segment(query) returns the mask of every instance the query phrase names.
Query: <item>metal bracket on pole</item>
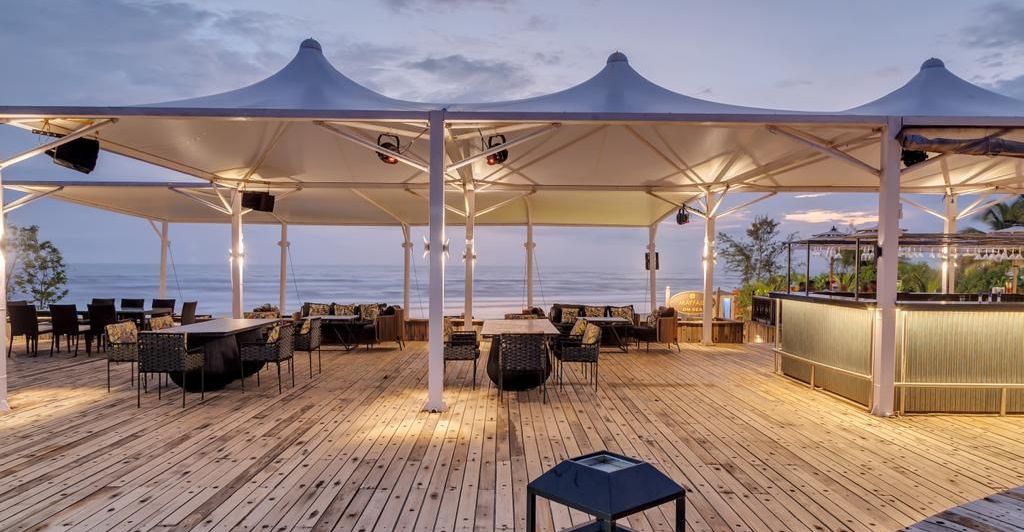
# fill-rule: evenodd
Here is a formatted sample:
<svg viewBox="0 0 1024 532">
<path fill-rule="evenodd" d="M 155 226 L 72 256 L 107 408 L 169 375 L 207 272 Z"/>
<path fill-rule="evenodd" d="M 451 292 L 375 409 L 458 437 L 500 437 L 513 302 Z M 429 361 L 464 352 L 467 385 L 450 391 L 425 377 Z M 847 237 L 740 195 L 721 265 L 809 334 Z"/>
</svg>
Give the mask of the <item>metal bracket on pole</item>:
<svg viewBox="0 0 1024 532">
<path fill-rule="evenodd" d="M 2 169 L 35 156 L 72 141 L 90 134 L 109 125 L 116 123 L 118 119 L 112 118 L 100 120 L 89 125 L 76 130 L 62 137 L 23 152 L 0 162 L 0 169 Z"/>
</svg>

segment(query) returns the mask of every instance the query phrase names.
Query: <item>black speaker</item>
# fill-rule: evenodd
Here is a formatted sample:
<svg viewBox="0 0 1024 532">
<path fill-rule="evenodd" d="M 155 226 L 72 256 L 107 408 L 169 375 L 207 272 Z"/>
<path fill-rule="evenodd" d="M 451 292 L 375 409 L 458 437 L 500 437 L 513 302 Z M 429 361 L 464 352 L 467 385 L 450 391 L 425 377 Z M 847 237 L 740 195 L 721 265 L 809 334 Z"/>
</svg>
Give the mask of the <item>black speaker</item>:
<svg viewBox="0 0 1024 532">
<path fill-rule="evenodd" d="M 68 142 L 45 152 L 53 158 L 54 163 L 83 173 L 88 174 L 95 169 L 99 150 L 99 142 L 94 139 L 79 138 Z"/>
<path fill-rule="evenodd" d="M 243 191 L 241 201 L 242 207 L 263 212 L 273 212 L 275 202 L 275 198 L 268 192 L 253 192 Z"/>
</svg>

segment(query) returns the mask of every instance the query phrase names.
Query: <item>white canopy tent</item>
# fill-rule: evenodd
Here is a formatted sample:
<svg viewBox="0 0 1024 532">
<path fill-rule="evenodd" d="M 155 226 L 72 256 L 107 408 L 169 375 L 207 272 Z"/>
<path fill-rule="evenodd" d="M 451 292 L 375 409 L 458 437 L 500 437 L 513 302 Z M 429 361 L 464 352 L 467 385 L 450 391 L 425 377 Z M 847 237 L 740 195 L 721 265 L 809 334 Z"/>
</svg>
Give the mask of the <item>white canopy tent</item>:
<svg viewBox="0 0 1024 532">
<path fill-rule="evenodd" d="M 11 187 L 29 194 L 17 207 L 43 195 L 167 223 L 231 222 L 233 226 L 233 308 L 241 313 L 241 222 L 293 224 L 402 226 L 409 263 L 409 226 L 428 224 L 431 242 L 445 242 L 446 211 L 465 227 L 467 256 L 472 256 L 475 224 L 527 225 L 528 276 L 533 224 L 649 227 L 649 250 L 654 252 L 657 223 L 684 206 L 705 219 L 705 341 L 710 343 L 715 220 L 780 191 L 879 192 L 882 259 L 879 281 L 879 322 L 876 332 L 875 412 L 884 416 L 892 412 L 892 361 L 895 339 L 883 334 L 894 323 L 896 231 L 901 192 L 946 195 L 981 194 L 983 198 L 967 210 L 982 208 L 988 195 L 1019 192 L 1024 184 L 1018 164 L 974 156 L 945 155 L 902 169 L 897 136 L 906 124 L 925 126 L 1000 127 L 1003 135 L 1024 122 L 1022 103 L 972 86 L 931 61 L 906 86 L 868 105 L 838 113 L 811 113 L 733 106 L 692 98 L 665 89 L 640 76 L 621 53 L 614 53 L 595 77 L 561 92 L 517 101 L 443 106 L 394 100 L 368 90 L 339 73 L 324 58 L 318 42 L 306 40 L 293 60 L 277 74 L 243 89 L 213 96 L 154 105 L 123 107 L 0 107 L 0 118 L 19 127 L 68 134 L 51 145 L 85 135 L 98 139 L 104 149 L 198 177 L 206 183 L 132 183 L 20 182 Z M 441 321 L 443 300 L 444 249 L 431 245 L 429 381 L 428 409 L 442 409 Z M 241 210 L 240 189 L 273 190 L 279 201 L 273 215 Z M 379 134 L 397 135 L 400 146 L 396 165 L 382 164 L 374 154 Z M 466 315 L 472 315 L 472 268 L 466 268 Z M 492 167 L 485 158 L 506 149 L 509 159 Z M 44 146 L 0 163 L 0 168 L 44 151 Z M 744 194 L 733 208 L 724 208 L 724 199 Z"/>
</svg>

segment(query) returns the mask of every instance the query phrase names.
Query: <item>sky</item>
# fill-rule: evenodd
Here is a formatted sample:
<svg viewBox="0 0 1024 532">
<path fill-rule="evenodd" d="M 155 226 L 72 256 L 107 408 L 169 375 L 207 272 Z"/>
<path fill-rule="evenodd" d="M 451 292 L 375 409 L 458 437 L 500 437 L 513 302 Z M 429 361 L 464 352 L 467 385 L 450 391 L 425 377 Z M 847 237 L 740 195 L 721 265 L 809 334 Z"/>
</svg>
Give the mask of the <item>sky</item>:
<svg viewBox="0 0 1024 532">
<path fill-rule="evenodd" d="M 873 100 L 904 84 L 928 57 L 940 57 L 953 72 L 973 82 L 1012 96 L 1024 97 L 1024 2 L 948 1 L 736 1 L 494 0 L 198 1 L 56 0 L 45 2 L 0 0 L 5 27 L 0 34 L 0 104 L 137 104 L 199 96 L 237 88 L 259 80 L 282 68 L 307 36 L 320 40 L 327 58 L 348 77 L 389 96 L 424 101 L 480 101 L 526 97 L 566 88 L 595 74 L 613 50 L 627 53 L 631 65 L 645 77 L 678 93 L 734 104 L 808 110 L 841 110 Z M 42 236 L 57 243 L 69 263 L 155 263 L 160 242 L 146 221 L 44 199 L 10 214 L 10 224 L 39 224 Z M 874 224 L 878 199 L 872 194 L 779 195 L 719 221 L 718 230 L 738 235 L 756 214 L 781 219 L 783 232 L 807 236 L 838 226 Z M 548 267 L 637 268 L 646 245 L 645 229 L 537 229 L 538 262 Z M 314 264 L 402 264 L 399 229 L 297 227 L 290 230 L 294 262 Z M 176 262 L 207 263 L 224 260 L 230 240 L 227 226 L 177 226 L 170 230 Z M 667 224 L 658 232 L 663 264 L 674 270 L 698 272 L 703 225 L 697 221 L 686 226 Z M 523 262 L 523 228 L 477 228 L 478 267 Z M 105 153 L 89 180 L 193 179 Z M 276 227 L 247 227 L 247 262 L 273 265 L 278 259 Z M 82 179 L 41 157 L 5 170 L 4 179 Z M 16 153 L 39 142 L 34 136 L 13 128 L 0 128 L 0 156 Z M 941 232 L 941 220 L 908 207 L 900 225 L 914 231 Z M 450 231 L 454 257 L 461 253 L 456 231 Z M 940 199 L 932 196 L 920 201 L 939 210 Z"/>
</svg>

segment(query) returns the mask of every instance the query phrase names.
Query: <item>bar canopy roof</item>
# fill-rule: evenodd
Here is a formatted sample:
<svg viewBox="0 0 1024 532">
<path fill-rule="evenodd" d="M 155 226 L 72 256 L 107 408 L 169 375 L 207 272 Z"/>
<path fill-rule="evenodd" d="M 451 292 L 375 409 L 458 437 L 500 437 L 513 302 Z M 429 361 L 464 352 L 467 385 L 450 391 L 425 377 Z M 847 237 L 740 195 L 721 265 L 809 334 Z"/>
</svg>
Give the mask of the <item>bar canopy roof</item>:
<svg viewBox="0 0 1024 532">
<path fill-rule="evenodd" d="M 877 100 L 845 111 L 829 113 L 766 109 L 723 104 L 678 94 L 649 81 L 631 67 L 625 55 L 616 51 L 594 77 L 560 92 L 515 101 L 441 104 L 401 101 L 381 95 L 344 76 L 327 61 L 318 42 L 308 38 L 288 65 L 265 80 L 222 94 L 165 103 L 115 107 L 0 107 L 0 118 L 22 128 L 67 133 L 101 120 L 114 120 L 92 134 L 104 149 L 202 179 L 187 183 L 65 182 L 10 182 L 4 186 L 108 210 L 174 222 L 226 222 L 220 197 L 241 184 L 253 190 L 272 190 L 278 197 L 277 217 L 255 212 L 246 215 L 246 223 L 287 223 L 329 225 L 419 225 L 427 223 L 426 187 L 427 119 L 429 111 L 443 112 L 448 129 L 446 146 L 449 218 L 454 225 L 465 222 L 464 190 L 475 190 L 477 224 L 650 226 L 705 192 L 873 192 L 878 190 L 880 131 L 889 119 L 901 120 L 906 129 L 1011 138 L 1024 122 L 1024 102 L 984 90 L 952 74 L 936 59 L 927 60 L 910 82 Z M 1024 191 L 1024 176 L 1019 159 L 946 153 L 903 170 L 901 187 L 904 193 L 962 194 Z M 375 155 L 379 134 L 399 137 L 400 164 L 383 164 Z M 481 156 L 502 135 L 510 156 L 504 164 L 487 166 Z"/>
</svg>

